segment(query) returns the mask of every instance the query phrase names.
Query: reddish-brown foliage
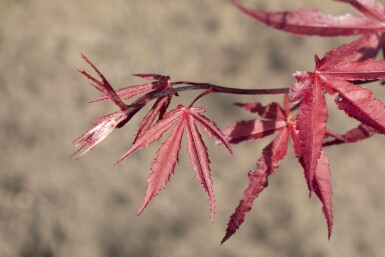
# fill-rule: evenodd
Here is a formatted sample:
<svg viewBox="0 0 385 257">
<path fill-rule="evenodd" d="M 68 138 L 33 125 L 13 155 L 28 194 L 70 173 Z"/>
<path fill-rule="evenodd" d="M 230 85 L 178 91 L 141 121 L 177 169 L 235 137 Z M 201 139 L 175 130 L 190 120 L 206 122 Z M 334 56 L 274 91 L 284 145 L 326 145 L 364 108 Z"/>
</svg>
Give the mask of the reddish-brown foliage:
<svg viewBox="0 0 385 257">
<path fill-rule="evenodd" d="M 286 156 L 290 137 L 295 156 L 303 170 L 310 195 L 314 192 L 321 202 L 330 238 L 333 224 L 331 177 L 328 160 L 323 147 L 346 143 L 352 143 L 367 139 L 376 133 L 385 134 L 385 108 L 382 102 L 374 98 L 371 91 L 359 84 L 385 80 L 385 61 L 373 59 L 385 45 L 385 6 L 374 0 L 336 0 L 350 4 L 361 13 L 357 15 L 346 14 L 341 16 L 326 15 L 316 10 L 307 9 L 289 12 L 270 12 L 250 9 L 233 0 L 235 6 L 261 23 L 297 35 L 337 36 L 360 35 L 358 39 L 329 51 L 322 59 L 315 55 L 315 68 L 311 71 L 297 71 L 293 75 L 296 82 L 287 88 L 273 89 L 247 89 L 229 88 L 211 84 L 182 81 L 172 82 L 169 76 L 154 74 L 134 74 L 151 82 L 122 88 L 115 91 L 99 70 L 84 56 L 85 61 L 95 70 L 100 79 L 93 77 L 84 71 L 80 71 L 102 95 L 90 102 L 110 100 L 120 109 L 116 112 L 105 115 L 95 121 L 92 128 L 73 142 L 80 148 L 75 154 L 86 148 L 77 158 L 92 149 L 109 135 L 114 129 L 122 127 L 150 101 L 155 100 L 153 105 L 140 124 L 131 146 L 116 163 L 121 161 L 133 153 L 159 140 L 166 131 L 171 131 L 158 151 L 154 161 L 151 165 L 146 194 L 138 213 L 141 213 L 148 204 L 166 185 L 176 165 L 183 135 L 186 134 L 188 155 L 199 180 L 207 194 L 210 206 L 210 219 L 214 218 L 215 204 L 208 153 L 197 124 L 211 137 L 224 146 L 232 153 L 229 143 L 237 144 L 250 140 L 256 140 L 275 134 L 275 138 L 264 148 L 255 168 L 248 173 L 249 183 L 240 202 L 231 216 L 222 243 L 232 236 L 244 221 L 246 213 L 250 211 L 254 200 L 267 187 L 269 175 L 278 172 L 279 162 Z M 265 106 L 257 102 L 236 105 L 260 117 L 251 120 L 235 122 L 222 132 L 214 123 L 202 114 L 206 110 L 202 107 L 193 107 L 197 100 L 204 96 L 215 93 L 256 95 L 267 94 L 284 94 L 282 105 L 274 102 Z M 360 122 L 359 126 L 341 135 L 327 128 L 328 112 L 325 95 L 333 97 L 338 109 Z M 167 112 L 174 95 L 191 90 L 203 91 L 187 106 L 178 105 L 175 109 Z M 122 102 L 135 96 L 139 97 L 129 104 Z"/>
</svg>

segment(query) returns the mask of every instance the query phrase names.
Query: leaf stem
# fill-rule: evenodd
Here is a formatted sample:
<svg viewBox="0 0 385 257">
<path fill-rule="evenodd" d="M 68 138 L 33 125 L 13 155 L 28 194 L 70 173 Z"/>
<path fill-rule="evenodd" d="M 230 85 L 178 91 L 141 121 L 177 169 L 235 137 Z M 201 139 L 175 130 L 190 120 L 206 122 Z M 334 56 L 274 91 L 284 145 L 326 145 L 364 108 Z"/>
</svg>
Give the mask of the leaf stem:
<svg viewBox="0 0 385 257">
<path fill-rule="evenodd" d="M 214 91 L 210 89 L 208 90 L 207 90 L 198 95 L 189 105 L 188 108 L 191 108 L 195 102 L 204 96 L 214 92 Z"/>
</svg>

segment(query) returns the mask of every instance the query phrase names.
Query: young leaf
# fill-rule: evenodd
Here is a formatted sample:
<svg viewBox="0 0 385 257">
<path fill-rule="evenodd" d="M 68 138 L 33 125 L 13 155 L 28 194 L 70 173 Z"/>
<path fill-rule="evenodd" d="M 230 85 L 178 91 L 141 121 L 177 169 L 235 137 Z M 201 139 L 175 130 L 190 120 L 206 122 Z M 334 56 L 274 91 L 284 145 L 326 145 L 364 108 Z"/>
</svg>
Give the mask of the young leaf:
<svg viewBox="0 0 385 257">
<path fill-rule="evenodd" d="M 148 83 L 146 84 L 134 85 L 122 88 L 116 90 L 117 95 L 122 99 L 126 100 L 142 93 L 155 89 L 159 86 L 154 83 Z M 103 96 L 95 98 L 89 101 L 89 103 L 94 103 L 96 102 L 105 101 L 109 99 L 109 97 L 105 95 L 103 95 Z"/>
<path fill-rule="evenodd" d="M 129 106 L 123 103 L 122 101 L 110 84 L 104 76 L 93 64 L 86 56 L 82 55 L 83 59 L 93 68 L 100 78 L 102 80 L 100 81 L 96 79 L 84 71 L 79 71 L 85 76 L 92 81 L 92 85 L 100 91 L 104 93 L 106 97 L 115 103 L 119 107 L 120 111 L 111 113 L 100 117 L 93 122 L 93 127 L 87 131 L 73 142 L 75 146 L 80 148 L 71 156 L 74 156 L 85 148 L 87 149 L 77 156 L 76 159 L 78 159 L 86 153 L 94 148 L 98 144 L 106 138 L 114 129 L 119 128 L 125 125 L 144 105 L 131 105 Z"/>
<path fill-rule="evenodd" d="M 97 119 L 94 123 L 93 127 L 87 131 L 82 135 L 78 138 L 73 141 L 74 145 L 80 148 L 71 156 L 74 156 L 85 148 L 87 148 L 75 158 L 78 159 L 82 157 L 86 153 L 91 150 L 97 145 L 105 139 L 110 133 L 122 123 L 127 122 L 129 118 L 128 114 L 120 111 L 105 115 Z"/>
<path fill-rule="evenodd" d="M 122 99 L 128 99 L 148 91 L 153 90 L 152 93 L 158 92 L 171 87 L 170 81 L 170 77 L 168 76 L 161 75 L 157 74 L 134 74 L 134 76 L 140 77 L 146 80 L 156 80 L 152 82 L 144 84 L 128 86 L 120 89 L 116 90 L 116 94 Z M 93 99 L 89 101 L 91 103 L 108 100 L 109 99 L 108 95 L 105 95 L 100 97 Z"/>
<path fill-rule="evenodd" d="M 103 92 L 106 97 L 107 98 L 114 102 L 122 111 L 127 110 L 128 106 L 124 104 L 120 98 L 110 84 L 106 79 L 104 76 L 94 65 L 86 56 L 82 54 L 83 59 L 92 67 L 102 80 L 100 81 L 94 78 L 86 72 L 84 70 L 80 71 L 79 69 L 80 74 L 81 73 L 91 80 L 94 83 L 90 83 L 100 91 Z"/>
</svg>

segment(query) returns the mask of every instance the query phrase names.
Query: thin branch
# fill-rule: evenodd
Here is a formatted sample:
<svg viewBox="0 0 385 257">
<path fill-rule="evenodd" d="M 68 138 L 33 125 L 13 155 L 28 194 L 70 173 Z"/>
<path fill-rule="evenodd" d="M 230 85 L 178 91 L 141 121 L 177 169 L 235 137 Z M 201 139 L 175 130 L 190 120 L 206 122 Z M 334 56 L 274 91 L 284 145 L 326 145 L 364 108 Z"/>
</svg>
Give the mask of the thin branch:
<svg viewBox="0 0 385 257">
<path fill-rule="evenodd" d="M 264 89 L 244 89 L 225 87 L 212 84 L 208 83 L 201 83 L 181 81 L 173 82 L 172 81 L 171 86 L 184 84 L 189 86 L 178 87 L 167 90 L 162 91 L 152 95 L 151 98 L 152 99 L 167 95 L 173 94 L 177 92 L 206 89 L 211 89 L 213 94 L 214 93 L 239 94 L 242 95 L 262 95 L 283 94 L 289 92 L 289 88 Z"/>
</svg>

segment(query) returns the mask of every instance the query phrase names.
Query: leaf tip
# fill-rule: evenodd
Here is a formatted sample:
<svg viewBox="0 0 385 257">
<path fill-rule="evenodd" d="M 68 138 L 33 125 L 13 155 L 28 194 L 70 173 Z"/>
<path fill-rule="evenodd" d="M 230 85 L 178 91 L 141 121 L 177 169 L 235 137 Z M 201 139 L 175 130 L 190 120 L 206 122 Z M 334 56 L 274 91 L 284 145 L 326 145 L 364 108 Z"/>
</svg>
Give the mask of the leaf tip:
<svg viewBox="0 0 385 257">
<path fill-rule="evenodd" d="M 137 212 L 137 216 L 141 215 L 144 210 L 146 207 L 148 203 L 148 201 L 147 201 L 145 202 L 144 202 L 140 208 L 139 208 Z"/>
<path fill-rule="evenodd" d="M 229 236 L 227 233 L 223 238 L 220 243 L 220 245 L 222 245 L 228 240 Z"/>
<path fill-rule="evenodd" d="M 316 68 L 317 66 L 318 68 L 321 61 L 321 59 L 317 56 L 319 55 L 315 55 L 314 58 L 316 64 Z"/>
</svg>

